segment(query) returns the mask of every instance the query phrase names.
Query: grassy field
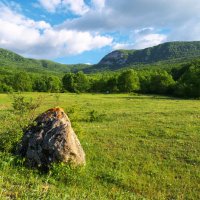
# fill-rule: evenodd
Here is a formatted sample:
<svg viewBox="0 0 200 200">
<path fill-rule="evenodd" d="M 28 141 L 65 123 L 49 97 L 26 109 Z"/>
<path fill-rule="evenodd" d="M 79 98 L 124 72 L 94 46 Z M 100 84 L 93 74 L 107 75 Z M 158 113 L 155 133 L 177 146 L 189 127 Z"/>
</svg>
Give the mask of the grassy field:
<svg viewBox="0 0 200 200">
<path fill-rule="evenodd" d="M 40 113 L 51 107 L 59 105 L 69 112 L 72 123 L 84 149 L 86 154 L 87 163 L 85 167 L 73 169 L 72 167 L 57 164 L 46 174 L 26 168 L 21 160 L 8 152 L 1 150 L 0 155 L 0 199 L 44 199 L 51 200 L 78 199 L 76 200 L 86 199 L 90 200 L 97 199 L 119 199 L 123 200 L 130 199 L 156 199 L 160 200 L 169 199 L 187 200 L 192 199 L 196 200 L 200 199 L 200 100 L 185 100 L 156 96 L 137 96 L 125 94 L 114 95 L 70 94 L 43 94 L 43 103 L 36 113 Z M 12 133 L 16 131 L 10 118 L 3 117 L 11 111 L 11 102 L 10 97 L 4 94 L 0 94 L 0 138 L 4 134 L 9 134 L 5 128 L 12 126 Z M 24 96 L 35 98 L 42 94 L 34 93 L 28 93 Z"/>
</svg>

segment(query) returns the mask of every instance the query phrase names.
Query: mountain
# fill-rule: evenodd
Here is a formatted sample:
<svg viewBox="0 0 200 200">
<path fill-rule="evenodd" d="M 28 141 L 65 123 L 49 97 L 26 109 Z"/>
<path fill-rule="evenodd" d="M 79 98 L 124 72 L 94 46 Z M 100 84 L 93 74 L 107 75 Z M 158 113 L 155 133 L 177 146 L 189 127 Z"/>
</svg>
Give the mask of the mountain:
<svg viewBox="0 0 200 200">
<path fill-rule="evenodd" d="M 165 43 L 152 47 L 147 48 L 140 50 L 117 50 L 110 53 L 101 59 L 101 60 L 98 64 L 88 70 L 98 71 L 109 70 L 115 70 L 126 67 L 135 67 L 143 65 L 143 66 L 148 65 L 155 65 L 159 63 L 167 65 L 167 64 L 174 63 L 178 63 L 190 60 L 191 59 L 200 57 L 200 41 L 195 41 L 191 42 L 169 42 Z"/>
<path fill-rule="evenodd" d="M 192 42 L 169 42 L 165 43 L 152 47 L 147 48 L 140 50 L 117 50 L 110 53 L 101 59 L 101 60 L 98 64 L 94 65 L 79 64 L 71 65 L 62 64 L 55 62 L 47 60 L 39 60 L 35 59 L 25 58 L 13 52 L 0 48 L 0 73 L 5 71 L 7 72 L 10 70 L 11 73 L 16 70 L 24 70 L 28 72 L 41 73 L 45 73 L 62 74 L 68 72 L 76 72 L 81 70 L 87 73 L 92 73 L 106 71 L 113 71 L 126 68 L 164 68 L 170 68 L 178 66 L 195 58 L 200 58 L 200 41 L 194 41 Z"/>
<path fill-rule="evenodd" d="M 35 59 L 25 58 L 11 51 L 0 48 L 0 66 L 1 72 L 4 68 L 6 72 L 7 71 L 9 70 L 11 71 L 20 70 L 24 70 L 28 72 L 43 73 L 52 73 L 59 74 L 75 70 L 76 71 L 80 69 L 84 69 L 85 67 L 89 67 L 89 65 L 83 64 L 70 65 L 62 64 L 48 60 L 39 60 Z"/>
</svg>

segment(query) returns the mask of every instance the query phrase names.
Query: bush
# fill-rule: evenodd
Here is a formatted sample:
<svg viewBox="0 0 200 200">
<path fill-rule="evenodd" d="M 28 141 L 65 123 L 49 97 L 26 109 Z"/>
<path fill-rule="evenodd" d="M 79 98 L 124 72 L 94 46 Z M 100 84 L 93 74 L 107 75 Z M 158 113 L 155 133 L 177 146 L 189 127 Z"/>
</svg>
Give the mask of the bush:
<svg viewBox="0 0 200 200">
<path fill-rule="evenodd" d="M 19 124 L 17 119 L 18 119 L 13 113 L 9 112 L 2 117 L 2 118 L 0 122 L 0 151 L 9 152 L 13 152 L 15 149 L 16 144 L 17 144 L 22 136 L 23 132 L 21 128 L 20 124 Z"/>
<path fill-rule="evenodd" d="M 95 110 L 93 110 L 89 112 L 89 117 L 88 121 L 91 122 L 95 122 L 93 121 L 99 122 L 103 121 L 103 120 L 105 116 L 105 114 L 100 114 Z"/>
<path fill-rule="evenodd" d="M 20 140 L 23 134 L 23 130 L 31 123 L 32 123 L 34 118 L 35 118 L 36 113 L 36 109 L 40 107 L 43 98 L 42 97 L 38 97 L 34 102 L 33 99 L 28 99 L 23 96 L 20 94 L 13 94 L 11 95 L 12 101 L 12 110 L 6 111 L 4 115 L 2 117 L 1 115 L 0 126 L 0 151 L 9 152 L 11 152 L 15 151 L 16 144 L 19 143 Z"/>
<path fill-rule="evenodd" d="M 35 101 L 31 98 L 26 98 L 22 95 L 20 93 L 18 94 L 11 94 L 12 102 L 13 111 L 15 114 L 21 116 L 23 120 L 26 119 L 29 121 L 33 120 L 35 117 L 36 113 L 36 109 L 40 107 L 44 99 L 43 96 L 39 96 L 39 97 L 35 99 Z"/>
<path fill-rule="evenodd" d="M 11 92 L 13 91 L 13 88 L 9 86 L 4 83 L 0 83 L 0 93 Z"/>
</svg>

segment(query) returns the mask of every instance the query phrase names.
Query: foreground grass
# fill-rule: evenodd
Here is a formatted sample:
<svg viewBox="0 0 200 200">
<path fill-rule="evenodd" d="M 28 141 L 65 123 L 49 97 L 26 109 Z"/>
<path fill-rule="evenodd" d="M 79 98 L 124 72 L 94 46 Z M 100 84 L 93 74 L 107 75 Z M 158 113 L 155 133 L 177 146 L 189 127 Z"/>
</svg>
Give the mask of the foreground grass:
<svg viewBox="0 0 200 200">
<path fill-rule="evenodd" d="M 200 100 L 184 100 L 153 96 L 114 95 L 70 94 L 62 94 L 58 95 L 44 94 L 44 105 L 36 112 L 40 113 L 53 106 L 61 106 L 67 111 L 73 108 L 71 119 L 77 134 L 86 153 L 87 163 L 86 167 L 79 169 L 73 169 L 68 166 L 59 165 L 55 165 L 49 173 L 43 174 L 35 170 L 28 169 L 20 162 L 22 161 L 9 153 L 4 152 L 0 152 L 0 199 L 50 199 L 54 200 L 59 199 L 132 199 L 200 199 L 200 106 Z M 5 115 L 11 107 L 10 98 L 6 95 L 0 94 L 0 115 Z M 26 96 L 37 98 L 36 97 L 41 94 L 35 93 L 27 93 Z M 96 114 L 96 118 L 90 121 L 93 110 Z M 0 134 L 5 134 L 5 130 L 0 128 Z M 9 121 L 3 123 L 11 123 Z"/>
</svg>

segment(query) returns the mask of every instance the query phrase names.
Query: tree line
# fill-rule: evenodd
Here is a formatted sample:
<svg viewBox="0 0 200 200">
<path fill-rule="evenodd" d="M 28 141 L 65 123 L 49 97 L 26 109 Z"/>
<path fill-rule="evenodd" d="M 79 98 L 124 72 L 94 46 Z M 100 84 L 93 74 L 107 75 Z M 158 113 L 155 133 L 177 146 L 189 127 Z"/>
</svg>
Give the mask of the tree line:
<svg viewBox="0 0 200 200">
<path fill-rule="evenodd" d="M 119 72 L 102 73 L 94 74 L 87 75 L 80 71 L 76 73 L 67 73 L 62 77 L 55 76 L 51 75 L 41 75 L 24 72 L 21 72 L 13 74 L 8 74 L 0 75 L 0 92 L 25 91 L 50 92 L 69 92 L 82 93 L 86 92 L 101 93 L 126 93 L 135 92 L 145 94 L 153 94 L 172 95 L 181 97 L 196 98 L 200 97 L 200 60 L 196 60 L 182 66 L 178 68 L 174 68 L 169 71 L 166 71 L 162 69 L 153 70 L 149 69 L 143 70 L 137 70 L 129 69 Z"/>
</svg>

